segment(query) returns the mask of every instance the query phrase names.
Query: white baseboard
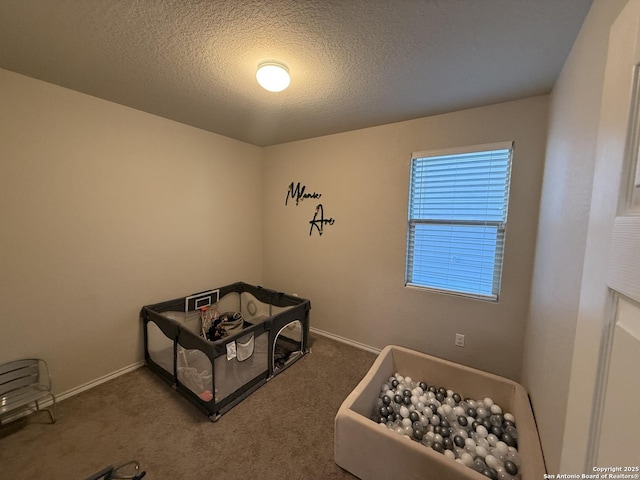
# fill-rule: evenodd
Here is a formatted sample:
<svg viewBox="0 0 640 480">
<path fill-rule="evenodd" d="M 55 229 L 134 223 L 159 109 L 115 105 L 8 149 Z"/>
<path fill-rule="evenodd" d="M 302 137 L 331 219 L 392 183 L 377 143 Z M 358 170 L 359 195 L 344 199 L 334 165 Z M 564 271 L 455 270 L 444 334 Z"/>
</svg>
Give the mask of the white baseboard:
<svg viewBox="0 0 640 480">
<path fill-rule="evenodd" d="M 140 361 L 128 366 L 98 378 L 62 393 L 55 395 L 56 401 L 57 402 L 76 395 L 130 372 L 139 368 L 145 365 L 145 361 Z M 2 418 L 1 424 L 8 423 L 30 414 L 36 412 L 35 407 L 25 407 L 25 408 L 16 413 Z M 41 410 L 49 407 L 53 404 L 53 400 L 49 398 L 39 403 Z"/>
<path fill-rule="evenodd" d="M 350 345 L 354 347 L 374 353 L 379 354 L 381 350 L 359 342 L 337 335 L 312 327 L 310 327 L 310 332 Z"/>
<path fill-rule="evenodd" d="M 95 387 L 101 384 L 114 379 L 120 376 L 135 370 L 145 365 L 145 361 L 143 360 L 103 376 L 79 386 L 57 395 L 56 396 L 56 401 L 61 401 L 65 399 L 76 395 L 80 393 Z"/>
</svg>

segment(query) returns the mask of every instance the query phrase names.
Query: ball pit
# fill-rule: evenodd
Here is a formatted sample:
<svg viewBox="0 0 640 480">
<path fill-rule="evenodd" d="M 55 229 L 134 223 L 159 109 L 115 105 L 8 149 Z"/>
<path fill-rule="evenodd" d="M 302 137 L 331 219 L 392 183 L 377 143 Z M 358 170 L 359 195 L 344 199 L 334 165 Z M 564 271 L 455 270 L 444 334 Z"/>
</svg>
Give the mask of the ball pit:
<svg viewBox="0 0 640 480">
<path fill-rule="evenodd" d="M 381 386 L 370 418 L 396 433 L 407 437 L 441 454 L 494 480 L 521 480 L 519 469 L 522 461 L 517 449 L 518 432 L 514 415 L 510 413 L 503 413 L 503 409 L 489 397 L 478 399 L 467 398 L 442 386 L 431 385 L 396 372 Z"/>
<path fill-rule="evenodd" d="M 389 345 L 382 350 L 367 373 L 343 402 L 335 416 L 334 443 L 334 458 L 337 465 L 363 480 L 394 478 L 422 480 L 480 480 L 487 477 L 467 465 L 482 468 L 481 459 L 487 467 L 498 471 L 500 457 L 516 448 L 522 464 L 502 462 L 505 472 L 498 473 L 498 478 L 519 478 L 523 480 L 540 480 L 546 472 L 533 412 L 526 390 L 518 383 L 506 378 L 399 346 Z M 420 395 L 414 395 L 411 388 L 402 386 L 399 393 L 391 380 L 397 371 L 412 378 L 418 388 L 422 380 L 437 389 L 433 394 L 440 404 L 441 413 L 436 402 L 421 401 L 428 388 Z M 387 409 L 387 417 L 400 413 L 400 425 L 394 425 L 393 431 L 372 416 L 379 398 Z M 479 407 L 481 415 L 489 414 L 490 427 L 482 424 L 486 431 L 486 436 L 479 446 L 475 442 L 478 432 L 469 430 L 477 419 Z M 500 439 L 506 433 L 492 427 L 505 429 L 511 425 L 504 421 L 512 422 L 517 432 L 516 447 L 510 447 Z M 394 397 L 381 395 L 381 385 L 388 383 Z M 475 408 L 476 419 L 469 422 L 468 408 Z M 432 428 L 433 442 L 429 448 L 422 444 L 426 437 L 429 442 Z M 415 420 L 425 424 L 422 430 L 412 428 Z M 468 399 L 474 399 L 476 406 L 460 405 Z M 456 431 L 446 431 L 442 436 L 442 429 L 456 427 L 456 421 L 460 428 Z M 502 422 L 498 424 L 499 416 L 491 424 L 491 415 L 503 415 Z M 393 402 L 406 409 L 396 413 Z M 476 449 L 473 456 L 469 451 L 472 445 Z M 397 394 L 402 405 L 395 401 Z M 404 390 L 409 390 L 410 395 L 405 395 Z M 436 427 L 440 427 L 440 433 L 436 433 Z M 456 448 L 466 450 L 462 454 Z M 484 405 L 477 405 L 481 399 Z"/>
</svg>

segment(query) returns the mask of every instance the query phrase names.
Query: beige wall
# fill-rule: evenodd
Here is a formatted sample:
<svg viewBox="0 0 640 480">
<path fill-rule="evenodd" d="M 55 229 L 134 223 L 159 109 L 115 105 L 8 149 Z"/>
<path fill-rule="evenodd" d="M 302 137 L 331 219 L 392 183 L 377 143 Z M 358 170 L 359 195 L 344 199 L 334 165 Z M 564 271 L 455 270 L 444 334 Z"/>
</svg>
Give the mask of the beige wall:
<svg viewBox="0 0 640 480">
<path fill-rule="evenodd" d="M 0 70 L 0 308 L 0 362 L 32 355 L 48 359 L 58 394 L 137 362 L 142 358 L 142 338 L 138 314 L 141 306 L 236 281 L 261 282 L 261 152 L 259 148 L 2 70 Z"/>
<path fill-rule="evenodd" d="M 536 415 L 549 473 L 555 474 L 559 472 L 574 344 L 593 180 L 598 119 L 610 25 L 627 0 L 595 0 L 554 89 L 551 98 L 548 140 L 529 319 L 527 324 L 523 368 L 523 383 L 528 388 Z M 579 473 L 577 469 L 562 473 Z"/>
<path fill-rule="evenodd" d="M 547 96 L 529 99 L 269 147 L 264 151 L 264 261 L 265 283 L 275 288 L 309 297 L 312 301 L 311 326 L 376 348 L 398 344 L 519 380 L 525 320 L 527 315 L 547 126 Z M 404 287 L 409 167 L 413 151 L 514 140 L 516 145 L 513 168 L 502 291 L 499 304 L 416 290 Z M 290 182 L 302 182 L 310 193 L 319 192 L 323 197 L 285 206 L 286 193 Z M 323 235 L 308 234 L 316 203 L 323 203 L 326 217 L 334 217 L 334 225 L 326 226 Z M 454 347 L 455 332 L 466 335 L 466 348 Z"/>
</svg>

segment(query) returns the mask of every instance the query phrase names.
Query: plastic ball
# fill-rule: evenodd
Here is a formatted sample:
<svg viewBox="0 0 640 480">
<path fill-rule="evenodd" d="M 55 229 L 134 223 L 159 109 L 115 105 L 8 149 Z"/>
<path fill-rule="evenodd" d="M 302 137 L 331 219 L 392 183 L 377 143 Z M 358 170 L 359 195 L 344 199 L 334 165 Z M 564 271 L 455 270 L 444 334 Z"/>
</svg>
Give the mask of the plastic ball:
<svg viewBox="0 0 640 480">
<path fill-rule="evenodd" d="M 409 410 L 404 406 L 403 405 L 400 409 L 400 415 L 404 418 L 410 417 L 409 416 Z"/>
<path fill-rule="evenodd" d="M 462 462 L 465 466 L 470 467 L 473 465 L 474 460 L 472 456 L 468 453 L 464 452 L 460 457 L 460 458 Z"/>
<path fill-rule="evenodd" d="M 485 458 L 488 454 L 489 453 L 487 449 L 486 448 L 481 446 L 477 446 L 476 449 L 476 453 L 478 457 Z"/>
<path fill-rule="evenodd" d="M 500 439 L 510 447 L 517 447 L 517 440 L 507 433 L 504 433 Z"/>
<path fill-rule="evenodd" d="M 476 427 L 476 432 L 482 437 L 487 437 L 488 433 L 488 432 L 487 428 L 483 425 L 478 425 L 477 429 Z M 506 443 L 508 444 L 509 443 L 505 441 L 505 443 Z"/>
<path fill-rule="evenodd" d="M 485 463 L 486 463 L 488 467 L 496 469 L 500 466 L 500 463 L 498 459 L 494 456 L 490 454 L 489 454 L 485 456 Z"/>
<path fill-rule="evenodd" d="M 517 475 L 518 471 L 518 467 L 514 462 L 510 460 L 505 460 L 504 465 L 505 471 L 511 475 Z"/>
<path fill-rule="evenodd" d="M 497 471 L 494 470 L 496 469 L 486 468 L 488 469 L 483 469 L 481 472 L 483 475 L 494 480 L 498 480 L 498 476 Z"/>
<path fill-rule="evenodd" d="M 502 413 L 502 409 L 499 405 L 495 404 L 493 404 L 490 409 L 492 414 L 500 414 Z"/>
<path fill-rule="evenodd" d="M 434 442 L 436 443 L 433 443 L 432 449 L 440 453 L 444 453 L 444 446 L 443 444 L 439 442 Z"/>
<path fill-rule="evenodd" d="M 455 460 L 455 455 L 453 451 L 449 449 L 445 449 L 444 453 L 446 457 L 452 460 Z"/>
<path fill-rule="evenodd" d="M 505 433 L 509 434 L 509 435 L 515 439 L 519 438 L 518 437 L 518 432 L 515 426 L 507 426 L 505 429 Z"/>
<path fill-rule="evenodd" d="M 414 428 L 413 431 L 413 436 L 416 440 L 421 441 L 424 435 L 424 433 L 422 430 Z"/>
<path fill-rule="evenodd" d="M 443 440 L 443 444 L 445 448 L 446 449 L 451 450 L 454 448 L 454 444 L 451 438 L 449 437 L 445 437 Z"/>
<path fill-rule="evenodd" d="M 508 452 L 509 451 L 508 446 L 505 442 L 501 441 L 498 441 L 496 444 L 496 451 L 501 455 L 506 455 Z"/>
<path fill-rule="evenodd" d="M 439 425 L 441 420 L 439 416 L 434 414 L 435 415 L 431 416 L 430 423 L 435 426 Z"/>
<path fill-rule="evenodd" d="M 513 422 L 515 422 L 515 418 L 513 414 L 509 413 L 505 413 L 504 415 L 504 419 Z"/>
</svg>

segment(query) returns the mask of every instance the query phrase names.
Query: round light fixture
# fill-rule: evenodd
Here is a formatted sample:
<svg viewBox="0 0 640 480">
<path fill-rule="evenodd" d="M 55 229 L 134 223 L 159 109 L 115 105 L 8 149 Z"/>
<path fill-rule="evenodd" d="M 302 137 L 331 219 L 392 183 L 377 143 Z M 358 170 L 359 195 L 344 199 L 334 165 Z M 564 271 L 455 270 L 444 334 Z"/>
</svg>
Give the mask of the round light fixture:
<svg viewBox="0 0 640 480">
<path fill-rule="evenodd" d="M 265 89 L 272 92 L 279 92 L 284 90 L 290 85 L 290 75 L 286 66 L 277 62 L 270 61 L 261 63 L 258 67 L 256 78 L 259 84 Z"/>
</svg>

